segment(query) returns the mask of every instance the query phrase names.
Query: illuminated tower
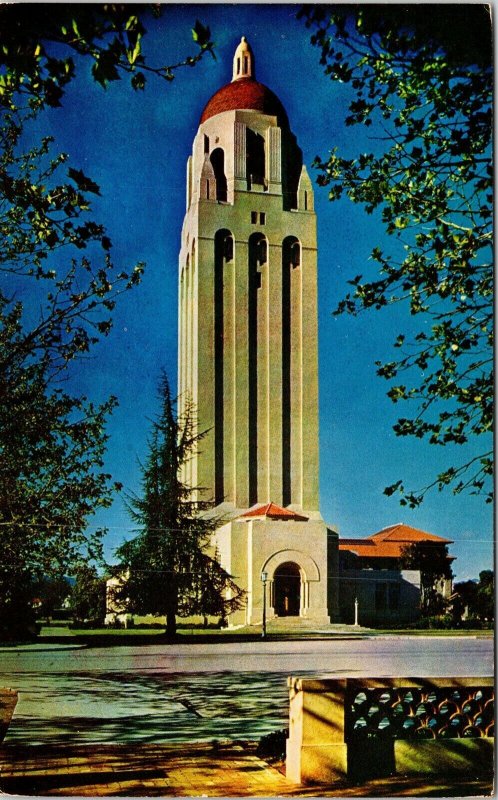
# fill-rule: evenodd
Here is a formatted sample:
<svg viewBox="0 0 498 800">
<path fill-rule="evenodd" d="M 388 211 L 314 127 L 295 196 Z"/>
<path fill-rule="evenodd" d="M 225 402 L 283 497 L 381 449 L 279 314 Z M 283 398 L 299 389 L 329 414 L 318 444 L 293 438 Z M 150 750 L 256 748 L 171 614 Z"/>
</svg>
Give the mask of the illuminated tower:
<svg viewBox="0 0 498 800">
<path fill-rule="evenodd" d="M 191 396 L 198 413 L 199 430 L 210 430 L 186 476 L 193 486 L 205 487 L 217 500 L 241 508 L 271 501 L 281 506 L 318 511 L 318 382 L 317 345 L 316 224 L 311 183 L 283 107 L 274 93 L 255 79 L 254 57 L 244 37 L 235 52 L 232 81 L 215 93 L 204 109 L 187 168 L 187 209 L 183 228 L 180 264 L 179 397 Z"/>
<path fill-rule="evenodd" d="M 318 475 L 317 242 L 312 186 L 283 106 L 274 93 L 256 80 L 253 52 L 243 37 L 234 55 L 232 81 L 215 93 L 204 108 L 187 167 L 187 198 L 179 265 L 179 407 L 191 398 L 197 414 L 198 432 L 208 431 L 191 461 L 185 465 L 183 479 L 207 498 L 213 498 L 226 521 L 217 531 L 213 544 L 221 562 L 246 592 L 246 607 L 231 616 L 231 625 L 261 621 L 263 598 L 261 574 L 269 585 L 268 616 L 307 617 L 326 622 L 337 617 L 336 582 L 328 580 L 337 570 L 337 534 L 326 526 L 319 513 Z"/>
</svg>

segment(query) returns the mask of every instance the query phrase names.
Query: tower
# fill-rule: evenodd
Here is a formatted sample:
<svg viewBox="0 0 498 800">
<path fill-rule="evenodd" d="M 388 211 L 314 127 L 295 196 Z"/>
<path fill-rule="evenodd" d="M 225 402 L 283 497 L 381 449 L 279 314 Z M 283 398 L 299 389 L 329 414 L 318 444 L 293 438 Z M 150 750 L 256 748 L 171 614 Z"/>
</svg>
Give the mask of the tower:
<svg viewBox="0 0 498 800">
<path fill-rule="evenodd" d="M 190 467 L 189 483 L 206 488 L 216 500 L 240 509 L 269 501 L 301 510 L 318 511 L 318 434 L 316 228 L 312 186 L 283 107 L 275 94 L 255 79 L 254 56 L 244 37 L 235 51 L 232 82 L 217 91 L 204 108 L 187 167 L 187 209 L 183 228 L 180 268 L 179 398 L 190 396 L 198 413 L 199 430 L 211 430 Z"/>
<path fill-rule="evenodd" d="M 224 565 L 249 593 L 245 622 L 253 619 L 262 598 L 253 584 L 266 564 L 277 572 L 285 564 L 284 577 L 293 576 L 295 586 L 291 606 L 296 615 L 306 615 L 313 606 L 319 617 L 327 617 L 327 577 L 334 533 L 327 529 L 319 514 L 318 485 L 317 240 L 312 185 L 283 105 L 271 90 L 256 80 L 254 55 L 244 36 L 234 54 L 232 80 L 213 95 L 203 110 L 187 166 L 187 194 L 179 263 L 179 411 L 189 397 L 196 411 L 199 431 L 208 431 L 182 476 L 189 485 L 211 498 L 232 520 L 220 529 L 217 543 Z M 270 609 L 279 608 L 279 589 L 270 576 Z M 321 585 L 310 600 L 310 581 Z M 277 545 L 289 558 L 275 556 Z"/>
</svg>

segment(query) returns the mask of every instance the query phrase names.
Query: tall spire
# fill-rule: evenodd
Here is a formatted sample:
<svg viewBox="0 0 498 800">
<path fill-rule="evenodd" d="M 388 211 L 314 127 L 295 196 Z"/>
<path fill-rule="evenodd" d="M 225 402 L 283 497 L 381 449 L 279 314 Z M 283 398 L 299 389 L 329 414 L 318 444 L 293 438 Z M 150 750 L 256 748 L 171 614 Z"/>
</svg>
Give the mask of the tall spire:
<svg viewBox="0 0 498 800">
<path fill-rule="evenodd" d="M 245 78 L 255 78 L 254 63 L 254 57 L 250 46 L 247 41 L 245 36 L 243 36 L 235 52 L 233 63 L 233 75 L 232 82 Z"/>
</svg>

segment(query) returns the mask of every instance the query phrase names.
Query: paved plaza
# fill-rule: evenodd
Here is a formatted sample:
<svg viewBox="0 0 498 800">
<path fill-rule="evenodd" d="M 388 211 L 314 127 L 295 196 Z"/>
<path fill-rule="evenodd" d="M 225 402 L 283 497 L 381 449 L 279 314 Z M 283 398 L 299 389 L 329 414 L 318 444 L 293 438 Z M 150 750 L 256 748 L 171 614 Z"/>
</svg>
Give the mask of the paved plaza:
<svg viewBox="0 0 498 800">
<path fill-rule="evenodd" d="M 374 637 L 369 638 L 246 642 L 209 645 L 163 645 L 76 648 L 41 645 L 37 648 L 4 649 L 0 653 L 0 687 L 16 689 L 19 693 L 19 701 L 5 741 L 9 744 L 55 745 L 70 741 L 75 744 L 114 744 L 257 740 L 262 736 L 287 727 L 288 711 L 287 676 L 320 675 L 376 677 L 394 675 L 430 676 L 493 675 L 493 642 L 491 638 Z"/>
<path fill-rule="evenodd" d="M 280 770 L 257 757 L 252 746 L 231 744 L 221 746 L 193 743 L 180 748 L 170 745 L 160 745 L 80 747 L 75 746 L 18 748 L 6 747 L 0 750 L 0 764 L 3 792 L 16 795 L 69 796 L 145 796 L 270 797 L 274 796 L 327 797 L 354 797 L 437 796 L 441 797 L 490 796 L 492 789 L 492 777 L 478 779 L 470 775 L 452 779 L 414 779 L 401 776 L 373 781 L 357 786 L 338 781 L 332 785 L 299 786 L 288 781 Z"/>
<path fill-rule="evenodd" d="M 3 791 L 12 794 L 42 795 L 219 796 L 426 796 L 427 782 L 398 778 L 351 787 L 338 784 L 325 787 L 299 787 L 288 782 L 280 770 L 257 757 L 254 746 L 263 735 L 284 729 L 288 721 L 287 676 L 292 675 L 377 676 L 388 675 L 491 675 L 493 671 L 493 640 L 489 638 L 374 637 L 370 638 L 246 642 L 209 645 L 152 645 L 141 647 L 85 648 L 45 644 L 0 650 L 0 687 L 10 687 L 19 692 L 19 700 L 0 753 Z M 444 781 L 432 786 L 434 796 L 489 795 L 492 780 L 477 780 L 471 775 L 454 785 Z"/>
</svg>

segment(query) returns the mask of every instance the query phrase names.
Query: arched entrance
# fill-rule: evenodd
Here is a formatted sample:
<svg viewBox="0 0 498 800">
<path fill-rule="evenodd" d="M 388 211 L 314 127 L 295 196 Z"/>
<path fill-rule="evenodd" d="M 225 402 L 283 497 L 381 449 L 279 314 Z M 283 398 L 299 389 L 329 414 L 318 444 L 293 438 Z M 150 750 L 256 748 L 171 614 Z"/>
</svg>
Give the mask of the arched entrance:
<svg viewBox="0 0 498 800">
<path fill-rule="evenodd" d="M 299 616 L 300 612 L 301 598 L 301 577 L 300 570 L 297 564 L 292 562 L 285 562 L 278 567 L 275 571 L 273 588 L 274 592 L 274 608 L 276 616 Z"/>
</svg>

